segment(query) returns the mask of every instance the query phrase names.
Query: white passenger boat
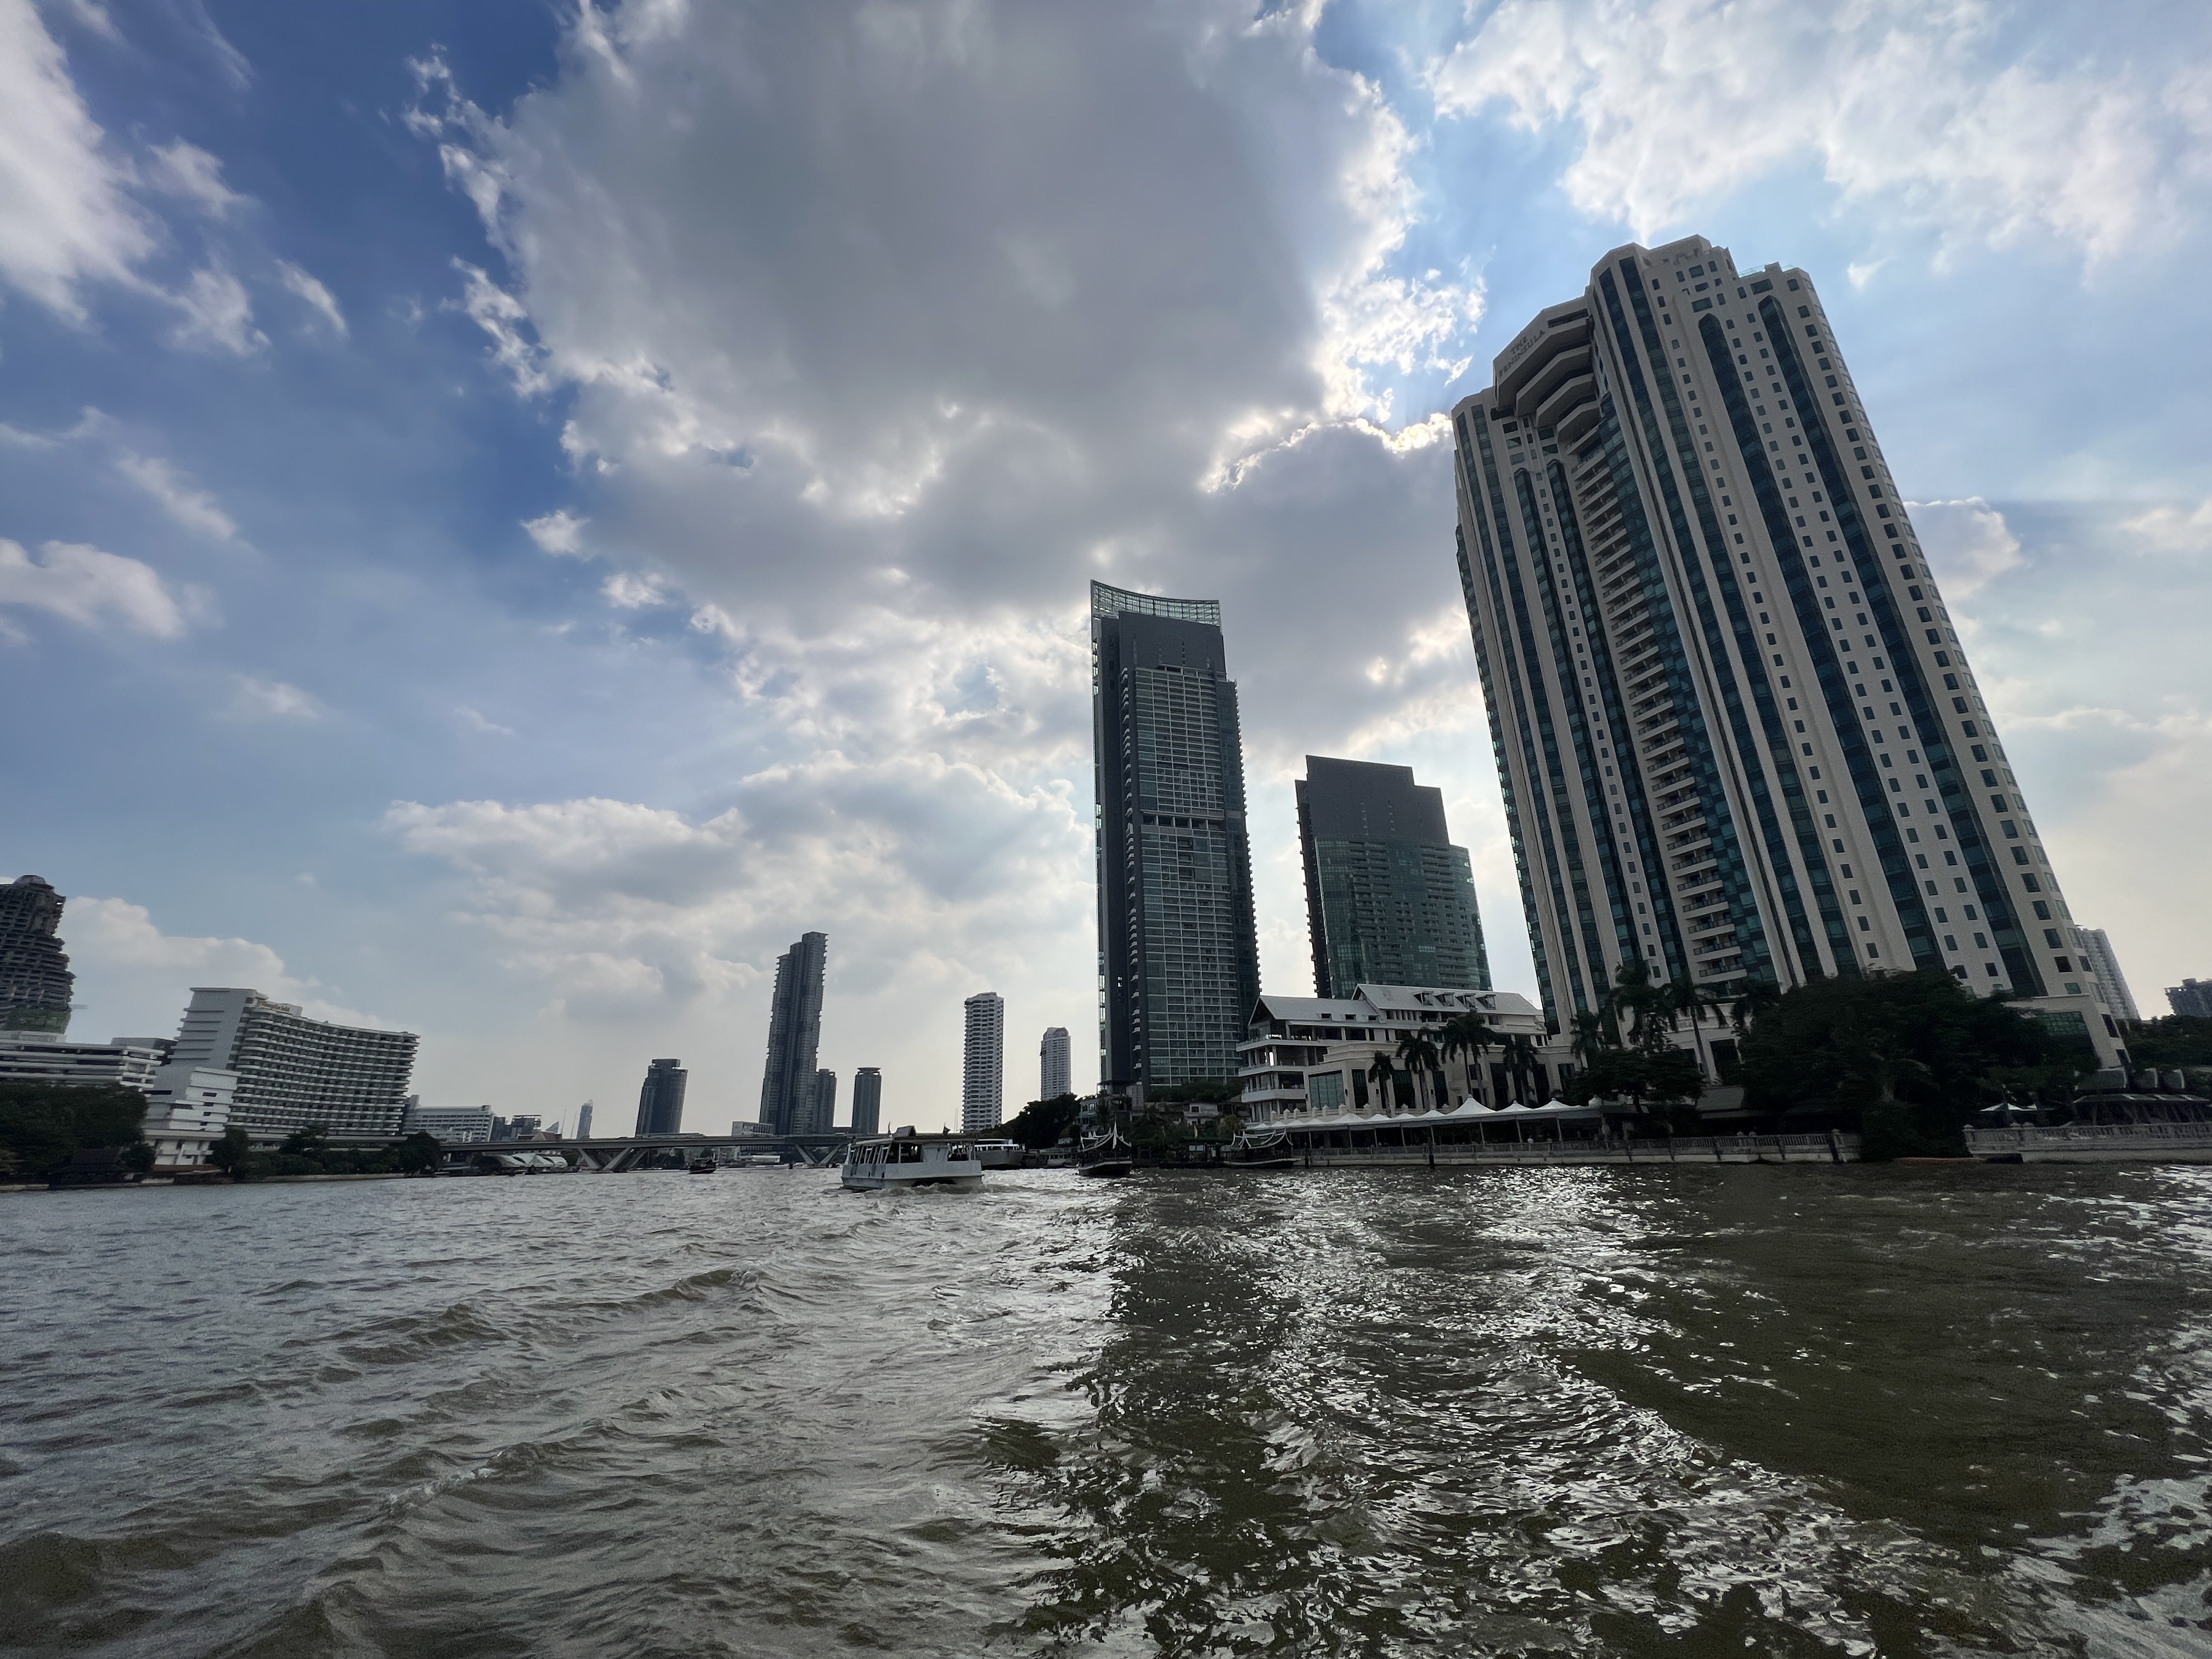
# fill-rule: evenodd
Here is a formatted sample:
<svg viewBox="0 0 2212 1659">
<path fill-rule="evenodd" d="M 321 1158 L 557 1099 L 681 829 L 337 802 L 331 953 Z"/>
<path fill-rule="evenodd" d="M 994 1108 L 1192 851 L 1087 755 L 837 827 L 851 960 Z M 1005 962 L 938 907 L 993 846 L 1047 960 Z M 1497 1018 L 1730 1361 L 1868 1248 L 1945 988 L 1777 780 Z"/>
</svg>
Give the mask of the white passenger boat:
<svg viewBox="0 0 2212 1659">
<path fill-rule="evenodd" d="M 940 1187 L 968 1191 L 981 1186 L 985 1165 L 973 1142 L 960 1135 L 919 1135 L 912 1127 L 902 1127 L 890 1134 L 854 1140 L 848 1146 L 841 1173 L 844 1187 L 866 1190 Z"/>
</svg>

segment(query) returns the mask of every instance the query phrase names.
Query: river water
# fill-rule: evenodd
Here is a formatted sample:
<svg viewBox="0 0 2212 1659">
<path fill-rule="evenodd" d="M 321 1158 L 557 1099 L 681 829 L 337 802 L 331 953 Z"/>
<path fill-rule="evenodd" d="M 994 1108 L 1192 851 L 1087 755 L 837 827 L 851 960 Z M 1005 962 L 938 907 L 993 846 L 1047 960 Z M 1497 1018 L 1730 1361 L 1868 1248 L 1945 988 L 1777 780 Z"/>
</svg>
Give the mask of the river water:
<svg viewBox="0 0 2212 1659">
<path fill-rule="evenodd" d="M 994 1176 L 982 1194 L 848 1194 L 819 1172 L 377 1182 L 0 1197 L 0 1650 L 53 1654 L 281 1656 L 726 1655 L 2207 1655 L 2212 1638 L 2212 1170 L 1817 1167 L 1176 1174 L 1094 1184 L 1059 1171 Z"/>
</svg>

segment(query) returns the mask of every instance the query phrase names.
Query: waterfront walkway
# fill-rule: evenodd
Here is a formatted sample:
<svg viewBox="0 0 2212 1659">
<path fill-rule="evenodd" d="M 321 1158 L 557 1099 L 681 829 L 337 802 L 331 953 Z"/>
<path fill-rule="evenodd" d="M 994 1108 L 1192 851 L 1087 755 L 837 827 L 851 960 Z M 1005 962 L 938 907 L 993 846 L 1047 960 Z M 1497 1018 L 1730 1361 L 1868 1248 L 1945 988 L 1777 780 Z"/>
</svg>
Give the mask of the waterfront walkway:
<svg viewBox="0 0 2212 1659">
<path fill-rule="evenodd" d="M 1310 1169 L 1336 1166 L 1512 1164 L 1516 1165 L 1834 1164 L 1858 1162 L 1861 1141 L 1856 1134 L 1749 1134 L 1628 1140 L 1575 1138 L 1517 1140 L 1423 1140 L 1416 1130 L 1403 1131 L 1394 1139 L 1382 1139 L 1389 1130 L 1291 1130 L 1280 1148 L 1269 1148 L 1261 1156 L 1288 1158 Z"/>
</svg>

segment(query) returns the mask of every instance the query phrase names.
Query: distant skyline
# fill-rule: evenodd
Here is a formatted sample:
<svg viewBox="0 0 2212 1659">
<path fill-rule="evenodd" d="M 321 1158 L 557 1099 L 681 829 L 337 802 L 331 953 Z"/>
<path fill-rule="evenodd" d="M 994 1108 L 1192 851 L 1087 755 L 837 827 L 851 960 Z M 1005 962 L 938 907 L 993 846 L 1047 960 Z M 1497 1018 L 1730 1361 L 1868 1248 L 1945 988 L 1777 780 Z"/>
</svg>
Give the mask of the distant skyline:
<svg viewBox="0 0 2212 1659">
<path fill-rule="evenodd" d="M 754 1117 L 776 957 L 805 928 L 836 934 L 818 1068 L 884 1067 L 900 1120 L 947 1121 L 960 1084 L 959 999 L 996 984 L 1017 1032 L 1066 1021 L 1096 998 L 1086 583 L 1218 598 L 1241 696 L 1261 983 L 1300 988 L 1311 971 L 1291 785 L 1308 752 L 1409 765 L 1437 787 L 1473 866 L 1496 984 L 1535 991 L 1454 557 L 1446 409 L 1490 380 L 1492 355 L 1613 246 L 1692 234 L 1813 274 L 2080 925 L 2101 929 L 2136 988 L 2212 975 L 2212 660 L 2201 639 L 2212 604 L 2212 343 L 2191 295 L 2212 230 L 2212 17 L 2203 7 L 1505 0 L 1493 5 L 1111 8 L 923 0 L 906 8 L 402 0 L 355 9 L 0 4 L 0 700 L 39 715 L 7 731 L 8 876 L 36 871 L 64 893 L 79 1036 L 171 1032 L 191 984 L 252 985 L 316 1015 L 417 1032 L 423 1100 L 555 1115 L 586 1094 L 626 1105 L 650 1056 L 683 1054 L 701 1123 Z M 1093 1033 L 1076 1027 L 1074 1085 L 1094 1083 Z"/>
</svg>

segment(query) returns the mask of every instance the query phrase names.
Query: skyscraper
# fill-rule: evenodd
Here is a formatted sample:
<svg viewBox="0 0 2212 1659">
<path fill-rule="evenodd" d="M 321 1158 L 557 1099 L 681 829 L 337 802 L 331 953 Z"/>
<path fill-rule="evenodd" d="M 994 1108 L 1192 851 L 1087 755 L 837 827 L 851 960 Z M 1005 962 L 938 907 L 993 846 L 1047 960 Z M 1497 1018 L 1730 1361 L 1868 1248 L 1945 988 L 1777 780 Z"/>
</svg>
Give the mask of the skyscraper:
<svg viewBox="0 0 2212 1659">
<path fill-rule="evenodd" d="M 1066 1028 L 1055 1026 L 1044 1030 L 1040 1047 L 1040 1100 L 1050 1101 L 1072 1093 L 1072 1064 L 1070 1036 Z"/>
<path fill-rule="evenodd" d="M 574 1138 L 578 1139 L 589 1139 L 592 1134 L 594 1105 L 592 1101 L 587 1100 L 580 1107 Z"/>
<path fill-rule="evenodd" d="M 1808 275 L 1777 265 L 1739 274 L 1727 251 L 1692 237 L 1656 249 L 1624 246 L 1601 261 L 1583 295 L 1542 311 L 1495 359 L 1493 384 L 1454 410 L 1461 570 L 1546 1012 L 1555 1021 L 1593 1006 L 1621 962 L 1642 958 L 1659 977 L 1686 975 L 1711 988 L 1918 967 L 1948 973 L 1978 993 L 2015 991 L 2054 1030 L 2086 1033 L 2110 1062 L 2115 1032 L 2086 987 L 2059 886 Z"/>
<path fill-rule="evenodd" d="M 996 993 L 986 992 L 968 998 L 964 1006 L 963 1131 L 975 1133 L 998 1127 L 1002 1116 L 1004 1002 Z"/>
<path fill-rule="evenodd" d="M 234 1072 L 238 1079 L 228 1122 L 259 1138 L 313 1125 L 338 1133 L 386 1134 L 398 1133 L 405 1111 L 408 1085 L 418 1039 L 413 1033 L 349 1027 L 307 1017 L 298 1006 L 281 1003 L 246 988 L 193 988 L 170 1058 L 179 1064 Z"/>
<path fill-rule="evenodd" d="M 1146 1088 L 1237 1075 L 1237 1048 L 1258 999 L 1259 981 L 1237 689 L 1227 675 L 1218 602 L 1146 596 L 1091 583 L 1102 1087 Z"/>
<path fill-rule="evenodd" d="M 814 1074 L 808 1091 L 803 1132 L 814 1134 L 827 1134 L 834 1126 L 837 1086 L 837 1075 L 833 1070 L 819 1069 Z"/>
<path fill-rule="evenodd" d="M 1409 768 L 1308 756 L 1306 777 L 1295 784 L 1317 997 L 1349 998 L 1364 983 L 1488 990 L 1490 980 L 1468 852 L 1449 842 L 1440 789 L 1418 786 Z"/>
<path fill-rule="evenodd" d="M 64 1033 L 70 1016 L 74 977 L 57 931 L 66 900 L 40 876 L 25 874 L 0 888 L 0 1030 Z"/>
<path fill-rule="evenodd" d="M 675 1057 L 652 1060 L 641 1086 L 635 1135 L 674 1135 L 681 1131 L 684 1097 L 688 1082 L 688 1073 Z"/>
<path fill-rule="evenodd" d="M 759 1115 L 772 1133 L 782 1135 L 805 1130 L 807 1103 L 817 1068 L 826 958 L 826 935 L 810 931 L 778 959 Z"/>
<path fill-rule="evenodd" d="M 2089 971 L 2096 976 L 2100 1000 L 2113 1015 L 2128 1023 L 2138 1022 L 2142 1018 L 2124 977 L 2120 969 L 2108 935 L 2103 928 L 2076 927 L 2075 932 L 2081 955 Z"/>
<path fill-rule="evenodd" d="M 878 1067 L 860 1067 L 855 1071 L 852 1102 L 852 1132 L 855 1137 L 867 1137 L 879 1133 L 881 1088 L 881 1075 Z"/>
</svg>

